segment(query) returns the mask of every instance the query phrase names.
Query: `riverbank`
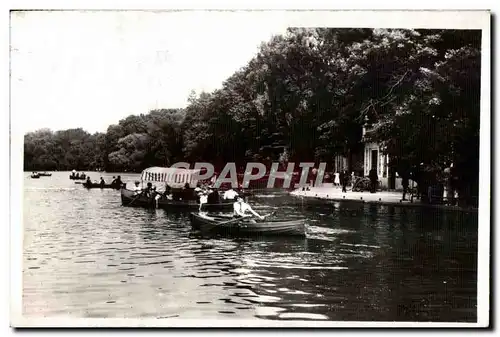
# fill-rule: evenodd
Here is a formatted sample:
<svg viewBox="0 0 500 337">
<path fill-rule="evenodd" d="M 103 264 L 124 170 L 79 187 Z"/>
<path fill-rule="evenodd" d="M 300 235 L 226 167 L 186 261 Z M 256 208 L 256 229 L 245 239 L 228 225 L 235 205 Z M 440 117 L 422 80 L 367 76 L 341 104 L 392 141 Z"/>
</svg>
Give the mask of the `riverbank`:
<svg viewBox="0 0 500 337">
<path fill-rule="evenodd" d="M 340 187 L 323 187 L 312 187 L 307 190 L 298 189 L 290 192 L 290 195 L 297 197 L 319 200 L 338 201 L 347 201 L 388 205 L 423 207 L 439 208 L 453 210 L 477 211 L 477 208 L 435 204 L 430 204 L 424 203 L 417 199 L 410 200 L 410 195 L 406 195 L 406 200 L 402 200 L 402 192 L 383 191 L 379 191 L 375 193 L 365 192 L 354 192 L 349 189 L 344 193 Z"/>
</svg>

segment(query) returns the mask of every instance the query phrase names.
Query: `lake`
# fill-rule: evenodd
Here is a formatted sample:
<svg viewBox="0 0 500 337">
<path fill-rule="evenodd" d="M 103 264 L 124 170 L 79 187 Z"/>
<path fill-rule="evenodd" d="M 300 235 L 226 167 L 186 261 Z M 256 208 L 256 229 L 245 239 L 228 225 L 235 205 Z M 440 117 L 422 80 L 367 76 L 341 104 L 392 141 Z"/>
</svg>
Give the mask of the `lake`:
<svg viewBox="0 0 500 337">
<path fill-rule="evenodd" d="M 308 238 L 236 238 L 206 237 L 192 231 L 187 213 L 170 214 L 163 210 L 121 207 L 120 192 L 115 190 L 86 189 L 68 178 L 69 172 L 56 172 L 50 177 L 30 179 L 30 172 L 25 172 L 24 191 L 23 315 L 27 317 L 60 316 L 91 318 L 170 318 L 284 320 L 477 322 L 477 249 L 478 213 L 423 208 L 373 205 L 354 202 L 306 202 L 290 196 L 284 191 L 260 191 L 248 199 L 256 211 L 264 214 L 275 210 L 280 217 L 306 216 L 309 220 Z M 115 173 L 89 173 L 93 181 L 102 176 L 108 182 Z M 122 180 L 130 184 L 139 174 L 122 174 Z"/>
</svg>

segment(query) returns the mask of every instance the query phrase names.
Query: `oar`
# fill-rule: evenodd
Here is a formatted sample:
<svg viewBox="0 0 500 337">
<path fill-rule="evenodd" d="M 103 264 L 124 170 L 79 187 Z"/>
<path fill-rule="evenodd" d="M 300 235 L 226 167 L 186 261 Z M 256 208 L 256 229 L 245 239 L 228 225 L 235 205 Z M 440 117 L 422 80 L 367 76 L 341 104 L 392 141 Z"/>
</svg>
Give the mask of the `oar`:
<svg viewBox="0 0 500 337">
<path fill-rule="evenodd" d="M 223 222 L 216 224 L 219 225 L 225 225 L 231 223 L 240 221 L 246 218 L 252 218 L 252 216 L 248 215 L 246 216 L 245 216 L 238 218 Z M 262 217 L 265 218 L 266 218 L 273 215 L 276 212 L 274 211 Z"/>
<path fill-rule="evenodd" d="M 138 194 L 127 206 L 130 206 L 138 197 L 142 195 L 142 192 Z"/>
<path fill-rule="evenodd" d="M 251 216 L 243 216 L 245 217 L 241 217 L 227 221 L 223 222 L 217 223 L 217 226 L 224 225 L 240 221 L 246 218 L 248 218 Z"/>
<path fill-rule="evenodd" d="M 275 211 L 274 211 L 262 217 L 266 218 L 271 216 L 275 214 L 277 212 Z"/>
</svg>

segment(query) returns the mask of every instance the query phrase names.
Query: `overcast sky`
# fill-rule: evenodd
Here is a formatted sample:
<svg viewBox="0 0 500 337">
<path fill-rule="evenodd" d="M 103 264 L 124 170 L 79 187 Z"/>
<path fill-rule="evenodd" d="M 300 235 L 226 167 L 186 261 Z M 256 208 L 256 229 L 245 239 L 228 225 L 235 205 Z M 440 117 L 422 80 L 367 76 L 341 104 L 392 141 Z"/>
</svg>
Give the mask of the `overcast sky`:
<svg viewBox="0 0 500 337">
<path fill-rule="evenodd" d="M 11 113 L 22 117 L 22 127 L 25 132 L 45 127 L 55 130 L 80 127 L 90 132 L 105 131 L 108 126 L 131 114 L 147 113 L 150 109 L 185 107 L 190 91 L 211 91 L 221 86 L 222 82 L 250 60 L 255 55 L 261 42 L 269 40 L 272 35 L 286 32 L 285 22 L 275 15 L 256 15 L 249 12 L 81 12 L 43 12 L 19 12 L 11 16 Z"/>
</svg>

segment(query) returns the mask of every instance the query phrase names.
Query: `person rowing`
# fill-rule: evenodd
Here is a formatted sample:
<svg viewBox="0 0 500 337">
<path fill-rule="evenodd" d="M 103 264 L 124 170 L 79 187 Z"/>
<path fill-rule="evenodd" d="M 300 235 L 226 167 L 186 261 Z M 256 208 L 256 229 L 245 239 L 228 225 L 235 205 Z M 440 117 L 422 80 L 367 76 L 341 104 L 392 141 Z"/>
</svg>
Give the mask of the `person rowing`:
<svg viewBox="0 0 500 337">
<path fill-rule="evenodd" d="M 243 197 L 238 195 L 236 198 L 236 200 L 233 204 L 233 209 L 234 211 L 233 216 L 237 218 L 240 217 L 248 217 L 252 215 L 256 216 L 257 217 L 261 220 L 262 220 L 266 217 L 260 215 L 252 209 L 250 205 L 247 203 L 245 203 Z"/>
<path fill-rule="evenodd" d="M 115 182 L 114 186 L 118 188 L 118 187 L 122 187 L 123 183 L 121 180 L 121 176 L 119 175 L 118 175 L 115 181 Z"/>
</svg>

